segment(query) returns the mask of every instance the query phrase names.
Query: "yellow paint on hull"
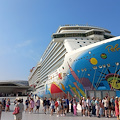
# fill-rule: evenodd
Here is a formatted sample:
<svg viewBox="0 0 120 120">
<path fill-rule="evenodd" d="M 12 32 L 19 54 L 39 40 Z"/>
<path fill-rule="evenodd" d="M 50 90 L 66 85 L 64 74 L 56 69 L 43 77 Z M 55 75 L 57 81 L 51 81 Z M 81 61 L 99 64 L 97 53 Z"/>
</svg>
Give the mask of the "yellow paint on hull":
<svg viewBox="0 0 120 120">
<path fill-rule="evenodd" d="M 69 86 L 77 96 L 80 100 L 81 97 L 78 92 L 77 92 L 75 87 L 72 87 L 70 84 Z"/>
<path fill-rule="evenodd" d="M 60 83 L 62 87 L 63 90 L 65 90 L 65 88 L 63 84 L 61 83 Z"/>
<path fill-rule="evenodd" d="M 115 89 L 120 89 L 120 83 L 116 81 L 119 81 L 115 79 L 114 79 L 110 81 L 111 86 Z"/>
<path fill-rule="evenodd" d="M 82 96 L 86 98 L 86 95 L 83 90 L 79 88 L 76 82 L 73 83 L 80 92 L 82 95 Z"/>
</svg>

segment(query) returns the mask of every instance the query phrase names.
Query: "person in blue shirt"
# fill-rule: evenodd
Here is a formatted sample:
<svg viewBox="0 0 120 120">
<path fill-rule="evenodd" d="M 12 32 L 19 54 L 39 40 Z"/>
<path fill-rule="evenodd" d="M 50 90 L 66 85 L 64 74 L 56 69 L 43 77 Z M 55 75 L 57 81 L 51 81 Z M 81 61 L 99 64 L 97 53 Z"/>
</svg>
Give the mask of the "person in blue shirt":
<svg viewBox="0 0 120 120">
<path fill-rule="evenodd" d="M 67 113 L 69 113 L 69 102 L 68 98 L 66 98 L 67 108 Z"/>
<path fill-rule="evenodd" d="M 27 112 L 29 109 L 29 98 L 28 96 L 25 102 L 26 108 L 25 112 Z"/>
<path fill-rule="evenodd" d="M 111 111 L 113 111 L 113 118 L 115 115 L 115 100 L 114 96 L 110 99 L 111 105 Z"/>
</svg>

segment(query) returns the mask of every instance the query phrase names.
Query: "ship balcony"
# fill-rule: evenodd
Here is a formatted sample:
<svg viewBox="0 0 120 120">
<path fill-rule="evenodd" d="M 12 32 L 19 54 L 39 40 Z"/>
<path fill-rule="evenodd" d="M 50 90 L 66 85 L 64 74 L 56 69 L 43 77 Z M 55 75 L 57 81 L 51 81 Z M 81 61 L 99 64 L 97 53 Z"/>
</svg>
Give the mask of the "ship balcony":
<svg viewBox="0 0 120 120">
<path fill-rule="evenodd" d="M 62 38 L 55 38 L 51 41 L 56 42 L 63 42 L 65 38 L 66 37 Z"/>
<path fill-rule="evenodd" d="M 104 35 L 98 35 L 92 34 L 94 35 L 91 35 L 87 38 L 90 38 L 96 40 L 104 40 Z"/>
</svg>

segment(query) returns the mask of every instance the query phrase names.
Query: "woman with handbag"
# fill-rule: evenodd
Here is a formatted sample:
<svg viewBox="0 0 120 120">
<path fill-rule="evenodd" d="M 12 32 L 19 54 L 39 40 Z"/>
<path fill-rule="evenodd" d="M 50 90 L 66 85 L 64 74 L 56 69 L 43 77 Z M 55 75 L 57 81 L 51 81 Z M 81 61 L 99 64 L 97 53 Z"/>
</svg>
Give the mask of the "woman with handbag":
<svg viewBox="0 0 120 120">
<path fill-rule="evenodd" d="M 22 120 L 22 113 L 24 110 L 23 100 L 20 98 L 18 98 L 18 103 L 16 105 L 15 109 L 13 113 L 14 117 L 14 120 Z"/>
</svg>

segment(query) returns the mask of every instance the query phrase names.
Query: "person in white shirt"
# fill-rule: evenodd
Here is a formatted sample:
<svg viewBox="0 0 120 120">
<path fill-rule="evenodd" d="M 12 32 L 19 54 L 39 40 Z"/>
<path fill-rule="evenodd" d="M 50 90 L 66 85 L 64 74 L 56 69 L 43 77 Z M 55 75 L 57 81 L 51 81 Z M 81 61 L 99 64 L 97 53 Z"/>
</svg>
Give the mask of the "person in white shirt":
<svg viewBox="0 0 120 120">
<path fill-rule="evenodd" d="M 88 95 L 86 102 L 87 109 L 88 117 L 90 117 L 91 105 L 90 97 Z"/>
<path fill-rule="evenodd" d="M 105 117 L 109 117 L 107 116 L 108 110 L 108 100 L 106 96 L 104 102 L 105 113 Z"/>
<path fill-rule="evenodd" d="M 99 118 L 100 117 L 99 114 L 100 107 L 99 102 L 99 98 L 96 98 L 95 104 L 96 106 L 96 116 Z"/>
<path fill-rule="evenodd" d="M 63 106 L 63 116 L 65 116 L 67 112 L 67 103 L 65 98 L 64 96 L 62 100 Z"/>
<path fill-rule="evenodd" d="M 83 116 L 85 116 L 86 104 L 85 98 L 83 96 L 82 104 Z"/>
<path fill-rule="evenodd" d="M 61 102 L 59 97 L 56 102 L 57 102 L 56 108 L 57 110 L 57 117 L 59 117 L 61 112 Z"/>
<path fill-rule="evenodd" d="M 50 117 L 51 116 L 53 115 L 53 114 L 55 103 L 51 97 L 50 103 L 51 113 Z"/>
</svg>

